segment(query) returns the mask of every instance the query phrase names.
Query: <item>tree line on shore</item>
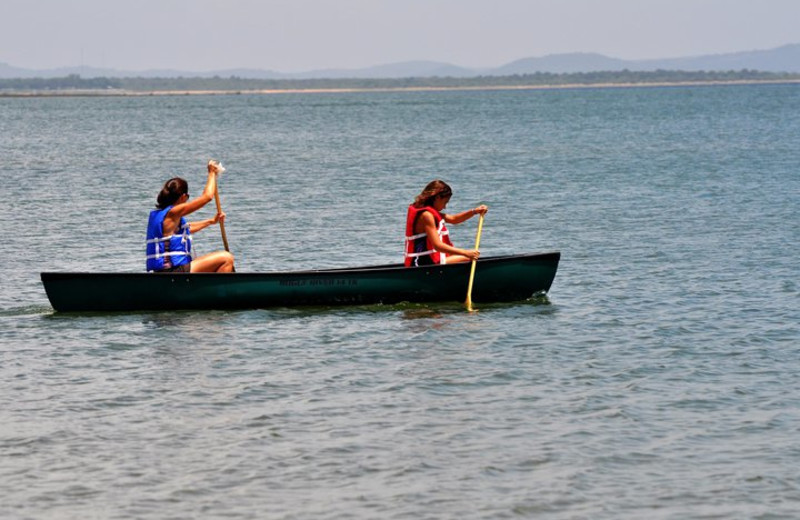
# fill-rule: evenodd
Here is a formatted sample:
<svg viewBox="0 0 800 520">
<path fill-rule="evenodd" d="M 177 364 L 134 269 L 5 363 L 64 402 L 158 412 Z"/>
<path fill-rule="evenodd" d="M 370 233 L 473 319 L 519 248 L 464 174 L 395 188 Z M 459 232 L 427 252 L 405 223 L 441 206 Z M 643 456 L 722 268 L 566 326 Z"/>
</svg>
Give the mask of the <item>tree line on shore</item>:
<svg viewBox="0 0 800 520">
<path fill-rule="evenodd" d="M 543 72 L 505 76 L 481 76 L 461 78 L 449 77 L 386 78 L 366 79 L 359 78 L 341 79 L 255 79 L 233 76 L 225 78 L 217 76 L 206 77 L 145 78 L 141 77 L 113 78 L 104 77 L 84 78 L 76 74 L 54 78 L 22 78 L 0 79 L 0 91 L 66 91 L 75 90 L 98 91 L 112 91 L 116 90 L 137 92 L 160 91 L 229 91 L 233 92 L 269 90 L 442 88 L 472 88 L 506 86 L 549 86 L 621 84 L 654 84 L 751 81 L 800 81 L 800 74 L 765 72 L 747 69 L 735 71 L 632 71 L 628 70 L 572 73 L 551 73 Z"/>
</svg>

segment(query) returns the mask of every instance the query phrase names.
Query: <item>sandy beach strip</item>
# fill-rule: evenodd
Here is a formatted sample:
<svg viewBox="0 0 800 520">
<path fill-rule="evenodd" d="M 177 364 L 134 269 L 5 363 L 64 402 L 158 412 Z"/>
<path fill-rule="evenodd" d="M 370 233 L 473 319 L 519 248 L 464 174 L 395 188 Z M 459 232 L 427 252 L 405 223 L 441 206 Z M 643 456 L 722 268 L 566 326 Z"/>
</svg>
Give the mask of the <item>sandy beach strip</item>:
<svg viewBox="0 0 800 520">
<path fill-rule="evenodd" d="M 800 84 L 800 79 L 787 79 L 783 80 L 753 80 L 658 82 L 545 84 L 517 85 L 442 86 L 396 87 L 353 87 L 266 89 L 234 90 L 166 90 L 138 91 L 117 89 L 84 89 L 0 91 L 0 97 L 124 97 L 214 95 L 261 95 L 294 94 L 345 93 L 392 92 L 481 91 L 550 90 L 573 89 L 653 88 L 676 87 L 762 85 Z"/>
</svg>

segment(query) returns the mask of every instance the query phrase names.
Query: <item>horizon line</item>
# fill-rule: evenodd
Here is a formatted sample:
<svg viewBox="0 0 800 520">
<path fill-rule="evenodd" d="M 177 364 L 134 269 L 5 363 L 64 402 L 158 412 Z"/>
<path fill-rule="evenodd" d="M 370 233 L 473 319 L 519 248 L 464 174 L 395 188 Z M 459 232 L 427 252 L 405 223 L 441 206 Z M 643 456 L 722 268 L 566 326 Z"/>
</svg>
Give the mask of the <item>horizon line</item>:
<svg viewBox="0 0 800 520">
<path fill-rule="evenodd" d="M 773 47 L 725 52 L 698 54 L 657 58 L 651 58 L 629 59 L 612 56 L 598 52 L 586 51 L 565 52 L 521 57 L 498 65 L 490 66 L 464 66 L 449 62 L 426 59 L 413 59 L 391 62 L 386 62 L 358 67 L 338 67 L 312 68 L 294 72 L 286 72 L 274 69 L 251 66 L 230 67 L 222 69 L 193 70 L 170 67 L 153 67 L 141 69 L 130 69 L 123 67 L 90 65 L 83 63 L 76 65 L 64 65 L 46 68 L 33 68 L 0 61 L 0 65 L 4 65 L 11 68 L 34 72 L 44 72 L 65 69 L 82 69 L 105 70 L 119 72 L 130 72 L 149 73 L 161 71 L 182 72 L 198 74 L 207 74 L 230 71 L 247 70 L 287 75 L 294 75 L 330 71 L 356 71 L 376 68 L 418 63 L 426 63 L 454 67 L 476 72 L 500 68 L 523 60 L 570 56 L 596 56 L 625 62 L 638 63 L 653 61 L 662 61 L 721 56 L 772 51 L 786 47 L 798 46 L 800 43 L 787 43 Z"/>
</svg>

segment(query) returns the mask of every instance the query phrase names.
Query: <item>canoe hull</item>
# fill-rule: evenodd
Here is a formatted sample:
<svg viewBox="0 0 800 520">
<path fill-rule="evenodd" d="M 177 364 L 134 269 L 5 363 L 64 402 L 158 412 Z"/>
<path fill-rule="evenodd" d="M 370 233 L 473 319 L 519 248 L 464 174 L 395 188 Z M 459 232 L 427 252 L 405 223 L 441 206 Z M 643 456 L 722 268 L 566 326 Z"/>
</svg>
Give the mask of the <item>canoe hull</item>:
<svg viewBox="0 0 800 520">
<path fill-rule="evenodd" d="M 205 273 L 66 273 L 45 272 L 40 275 L 53 309 L 60 312 L 97 312 L 120 311 L 240 309 L 317 305 L 328 306 L 410 302 L 456 302 L 465 300 L 470 264 L 453 264 L 452 265 L 406 268 L 396 265 L 355 268 L 263 273 L 235 273 L 227 274 Z M 472 299 L 476 303 L 520 301 L 550 289 L 557 270 L 560 252 L 518 255 L 480 259 L 477 264 Z"/>
</svg>

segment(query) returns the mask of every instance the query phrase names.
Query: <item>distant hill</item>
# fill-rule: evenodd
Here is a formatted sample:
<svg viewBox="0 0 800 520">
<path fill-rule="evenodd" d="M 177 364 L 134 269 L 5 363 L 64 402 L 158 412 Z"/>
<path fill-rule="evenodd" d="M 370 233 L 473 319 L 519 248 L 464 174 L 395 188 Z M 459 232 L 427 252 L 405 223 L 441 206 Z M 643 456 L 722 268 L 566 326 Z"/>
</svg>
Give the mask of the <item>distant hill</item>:
<svg viewBox="0 0 800 520">
<path fill-rule="evenodd" d="M 792 44 L 769 50 L 760 50 L 704 56 L 658 60 L 638 61 L 639 67 L 629 70 L 685 70 L 689 71 L 706 70 L 738 70 L 747 69 L 768 72 L 786 72 L 795 73 L 800 72 L 800 44 Z"/>
<path fill-rule="evenodd" d="M 529 74 L 539 72 L 555 73 L 556 74 L 586 72 L 632 70 L 630 61 L 607 57 L 603 55 L 591 53 L 571 53 L 521 59 L 491 70 L 491 75 L 502 75 Z"/>
<path fill-rule="evenodd" d="M 684 71 L 725 71 L 746 69 L 767 72 L 783 72 L 796 73 L 800 72 L 800 44 L 792 44 L 773 49 L 691 57 L 651 60 L 624 60 L 611 58 L 598 54 L 577 53 L 554 55 L 537 58 L 528 58 L 516 61 L 493 70 L 491 74 L 527 74 L 539 72 L 568 73 L 629 70 L 634 71 L 677 70 Z"/>
<path fill-rule="evenodd" d="M 23 78 L 32 77 L 31 74 L 34 74 L 36 71 L 14 67 L 5 63 L 0 62 L 0 78 Z"/>
<path fill-rule="evenodd" d="M 269 70 L 249 69 L 232 69 L 200 72 L 194 71 L 162 70 L 128 71 L 87 67 L 75 67 L 44 70 L 31 70 L 0 63 L 0 78 L 54 78 L 77 74 L 84 78 L 102 77 L 113 78 L 171 78 L 186 77 L 211 78 L 216 76 L 225 78 L 232 77 L 259 79 L 373 78 L 378 79 L 444 77 L 462 78 L 482 76 L 505 76 L 518 74 L 553 73 L 557 74 L 628 70 L 633 71 L 677 70 L 684 71 L 736 71 L 745 69 L 767 72 L 800 73 L 800 44 L 791 44 L 773 49 L 679 58 L 651 60 L 624 60 L 593 53 L 574 53 L 525 58 L 495 68 L 481 69 L 469 69 L 446 63 L 427 61 L 413 61 L 382 65 L 358 69 L 330 69 L 309 71 L 300 73 L 283 73 Z"/>
</svg>

